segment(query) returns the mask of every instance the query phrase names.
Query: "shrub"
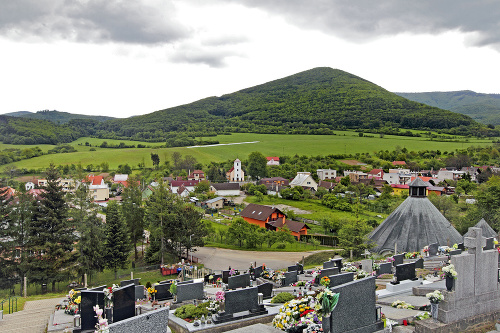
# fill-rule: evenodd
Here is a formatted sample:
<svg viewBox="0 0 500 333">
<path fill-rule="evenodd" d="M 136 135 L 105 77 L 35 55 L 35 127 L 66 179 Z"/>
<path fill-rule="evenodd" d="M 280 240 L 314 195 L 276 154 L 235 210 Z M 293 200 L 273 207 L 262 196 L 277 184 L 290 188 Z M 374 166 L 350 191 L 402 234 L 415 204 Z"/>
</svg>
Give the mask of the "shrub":
<svg viewBox="0 0 500 333">
<path fill-rule="evenodd" d="M 145 286 L 146 290 L 147 289 L 151 287 L 151 283 L 152 282 L 148 281 Z"/>
<path fill-rule="evenodd" d="M 284 243 L 279 243 L 276 245 L 276 249 L 284 249 L 286 248 L 286 244 Z"/>
<path fill-rule="evenodd" d="M 208 312 L 207 307 L 210 303 L 209 302 L 205 302 L 196 306 L 192 304 L 188 304 L 180 307 L 176 309 L 174 313 L 176 317 L 183 319 L 190 318 L 198 318 L 202 316 L 203 315 L 208 315 Z"/>
<path fill-rule="evenodd" d="M 272 298 L 271 303 L 285 303 L 295 298 L 291 293 L 285 292 L 281 292 L 274 297 Z"/>
</svg>

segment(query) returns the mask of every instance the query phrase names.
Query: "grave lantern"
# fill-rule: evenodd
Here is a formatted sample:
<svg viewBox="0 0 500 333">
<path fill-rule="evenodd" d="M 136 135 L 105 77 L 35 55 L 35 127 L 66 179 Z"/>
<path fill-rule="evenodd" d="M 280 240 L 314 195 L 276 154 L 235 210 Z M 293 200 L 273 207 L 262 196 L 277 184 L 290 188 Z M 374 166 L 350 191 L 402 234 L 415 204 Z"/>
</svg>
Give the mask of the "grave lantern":
<svg viewBox="0 0 500 333">
<path fill-rule="evenodd" d="M 382 310 L 381 306 L 377 305 L 376 308 L 376 319 L 377 323 L 379 321 L 381 321 L 382 312 L 380 311 Z"/>
<path fill-rule="evenodd" d="M 73 320 L 74 322 L 73 324 L 75 328 L 81 326 L 81 317 L 78 313 L 76 316 L 75 314 Z"/>
<path fill-rule="evenodd" d="M 258 293 L 258 304 L 263 304 L 263 293 Z"/>
</svg>

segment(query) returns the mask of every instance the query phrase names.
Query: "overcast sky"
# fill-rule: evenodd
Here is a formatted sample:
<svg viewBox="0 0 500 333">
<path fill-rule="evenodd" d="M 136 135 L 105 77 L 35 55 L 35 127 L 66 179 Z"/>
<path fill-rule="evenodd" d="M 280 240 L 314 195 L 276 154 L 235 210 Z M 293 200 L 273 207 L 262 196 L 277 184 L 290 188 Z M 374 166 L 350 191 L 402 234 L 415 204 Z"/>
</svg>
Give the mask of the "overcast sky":
<svg viewBox="0 0 500 333">
<path fill-rule="evenodd" d="M 5 0 L 0 2 L 0 112 L 54 110 L 74 113 L 129 117 L 191 102 L 210 96 L 218 96 L 317 67 L 338 68 L 366 79 L 390 91 L 407 92 L 469 90 L 485 93 L 500 93 L 500 2 L 480 0 L 473 1 L 453 0 L 436 1 L 366 0 L 347 1 L 327 0 L 133 0 Z"/>
</svg>

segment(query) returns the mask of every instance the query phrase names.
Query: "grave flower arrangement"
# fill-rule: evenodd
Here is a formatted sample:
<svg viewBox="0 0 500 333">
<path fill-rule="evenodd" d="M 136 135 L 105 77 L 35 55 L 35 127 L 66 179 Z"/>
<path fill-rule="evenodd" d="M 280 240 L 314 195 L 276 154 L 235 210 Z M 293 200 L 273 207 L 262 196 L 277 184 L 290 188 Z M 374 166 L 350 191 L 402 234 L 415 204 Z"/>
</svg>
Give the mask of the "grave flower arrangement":
<svg viewBox="0 0 500 333">
<path fill-rule="evenodd" d="M 353 265 L 350 265 L 342 267 L 341 271 L 346 272 L 352 272 L 356 273 L 358 270 L 359 269 L 355 266 Z"/>
<path fill-rule="evenodd" d="M 218 286 L 220 286 L 222 283 L 222 279 L 220 276 L 218 279 L 217 277 L 216 284 Z"/>
<path fill-rule="evenodd" d="M 306 282 L 305 280 L 301 280 L 293 284 L 292 285 L 292 286 L 299 287 L 306 286 Z"/>
<path fill-rule="evenodd" d="M 400 309 L 414 309 L 414 306 L 410 305 L 412 304 L 407 303 L 404 301 L 397 300 L 391 304 L 392 307 Z"/>
<path fill-rule="evenodd" d="M 430 293 L 426 294 L 426 296 L 429 300 L 430 302 L 434 304 L 438 304 L 440 301 L 444 300 L 444 296 L 443 295 L 440 291 L 436 290 L 435 291 Z"/>
<path fill-rule="evenodd" d="M 323 315 L 327 315 L 331 314 L 337 303 L 339 298 L 339 293 L 334 293 L 328 288 L 326 288 L 316 296 L 316 300 L 317 300 L 320 306 L 318 310 L 318 305 L 316 305 L 316 310 Z"/>
<path fill-rule="evenodd" d="M 155 299 L 155 295 L 157 292 L 157 291 L 154 286 L 154 285 L 152 286 L 148 288 L 147 287 L 147 291 L 149 298 L 149 300 L 153 300 Z"/>
<path fill-rule="evenodd" d="M 177 281 L 173 281 L 171 285 L 170 286 L 169 290 L 172 295 L 176 295 L 177 293 Z"/>
<path fill-rule="evenodd" d="M 96 329 L 95 333 L 96 332 L 101 333 L 108 333 L 109 331 L 108 324 L 108 320 L 103 318 L 102 316 L 103 314 L 103 310 L 99 308 L 99 305 L 97 305 L 93 307 L 95 313 L 98 320 L 96 321 L 98 321 L 95 327 Z"/>
<path fill-rule="evenodd" d="M 273 326 L 282 330 L 290 330 L 307 327 L 313 324 L 318 324 L 322 322 L 315 309 L 316 299 L 312 296 L 308 296 L 306 297 L 298 298 L 285 303 L 280 309 L 278 314 L 273 318 Z"/>
<path fill-rule="evenodd" d="M 422 312 L 419 312 L 415 317 L 416 320 L 423 320 L 431 318 L 430 313 L 426 311 Z"/>
<path fill-rule="evenodd" d="M 372 265 L 372 270 L 375 271 L 379 270 L 380 268 L 380 264 L 374 262 Z"/>
<path fill-rule="evenodd" d="M 225 298 L 225 292 L 221 290 L 215 293 L 215 300 L 218 302 L 224 302 Z"/>
<path fill-rule="evenodd" d="M 405 258 L 408 259 L 415 259 L 419 257 L 420 253 L 418 252 L 409 252 L 405 254 Z"/>
<path fill-rule="evenodd" d="M 385 260 L 388 262 L 392 263 L 396 260 L 392 257 L 389 257 Z"/>
<path fill-rule="evenodd" d="M 320 281 L 320 284 L 326 288 L 327 287 L 329 287 L 330 283 L 330 279 L 326 276 L 323 276 Z"/>
<path fill-rule="evenodd" d="M 425 246 L 422 251 L 427 254 L 428 254 L 429 250 L 429 247 L 427 246 Z"/>
<path fill-rule="evenodd" d="M 237 275 L 236 274 L 236 273 L 235 269 L 231 269 L 229 272 L 229 276 Z"/>
<path fill-rule="evenodd" d="M 359 270 L 354 276 L 354 280 L 358 280 L 366 277 L 371 276 L 370 274 L 363 270 Z"/>
<path fill-rule="evenodd" d="M 116 289 L 119 288 L 118 285 L 114 284 L 113 283 L 112 287 L 103 288 L 104 296 L 105 307 L 109 307 L 113 306 L 113 294 Z"/>
<path fill-rule="evenodd" d="M 441 269 L 444 274 L 444 276 L 455 279 L 457 278 L 457 273 L 455 269 L 453 264 L 448 264 L 450 265 L 445 266 Z"/>
</svg>

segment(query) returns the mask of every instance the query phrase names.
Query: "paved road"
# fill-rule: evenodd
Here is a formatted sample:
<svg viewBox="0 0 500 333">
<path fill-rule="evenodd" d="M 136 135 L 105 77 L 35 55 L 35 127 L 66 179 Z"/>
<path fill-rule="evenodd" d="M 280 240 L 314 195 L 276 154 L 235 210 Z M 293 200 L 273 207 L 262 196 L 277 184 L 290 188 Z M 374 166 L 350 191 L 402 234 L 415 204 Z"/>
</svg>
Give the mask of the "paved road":
<svg viewBox="0 0 500 333">
<path fill-rule="evenodd" d="M 197 248 L 197 251 L 193 253 L 194 256 L 199 258 L 201 263 L 205 265 L 205 267 L 215 270 L 226 270 L 229 266 L 234 269 L 245 270 L 249 268 L 251 262 L 257 262 L 257 265 L 265 264 L 269 267 L 275 269 L 281 269 L 301 261 L 303 256 L 306 257 L 318 251 L 300 252 L 271 252 L 247 251 L 224 249 L 209 247 Z"/>
<path fill-rule="evenodd" d="M 4 320 L 0 321 L 0 332 L 5 333 L 25 333 L 39 333 L 46 332 L 47 326 L 50 316 L 55 311 L 55 305 L 61 303 L 61 297 L 57 298 L 40 300 L 36 301 L 27 301 L 24 306 L 24 310 L 7 315 L 4 315 Z"/>
</svg>

